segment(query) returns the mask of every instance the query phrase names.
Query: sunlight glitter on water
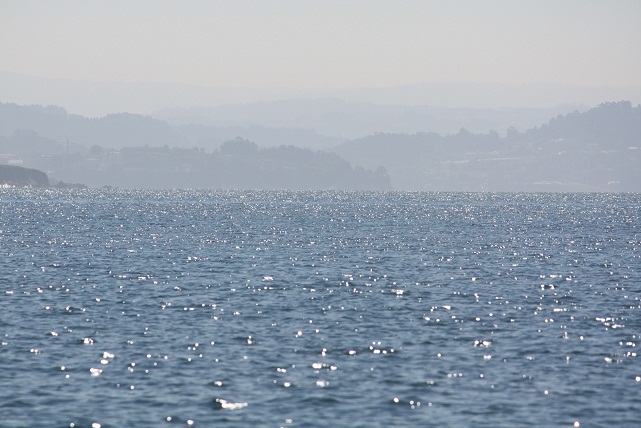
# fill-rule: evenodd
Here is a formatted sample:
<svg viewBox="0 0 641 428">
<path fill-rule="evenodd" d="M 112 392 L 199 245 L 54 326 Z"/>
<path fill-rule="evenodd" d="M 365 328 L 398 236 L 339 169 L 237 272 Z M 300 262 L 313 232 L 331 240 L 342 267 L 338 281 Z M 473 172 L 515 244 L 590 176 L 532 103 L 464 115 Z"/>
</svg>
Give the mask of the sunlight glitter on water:
<svg viewBox="0 0 641 428">
<path fill-rule="evenodd" d="M 519 426 L 566 426 L 588 419 L 602 426 L 634 426 L 641 375 L 637 368 L 640 266 L 638 230 L 641 198 L 600 195 L 489 195 L 289 193 L 286 204 L 270 193 L 170 193 L 117 192 L 108 197 L 20 196 L 10 204 L 0 200 L 0 253 L 4 258 L 0 280 L 1 335 L 0 382 L 12 382 L 11 393 L 0 391 L 5 417 L 16 427 L 32 422 L 89 426 L 98 419 L 103 426 L 170 424 L 208 426 L 282 425 L 289 418 L 302 426 L 316 426 L 329 415 L 336 426 Z M 55 421 L 26 421 L 13 406 L 17 396 L 28 407 L 55 407 L 59 416 Z M 603 208 L 603 200 L 620 205 L 613 211 Z M 593 390 L 609 390 L 608 395 L 584 393 Z M 546 408 L 544 413 L 531 413 L 531 408 Z M 600 219 L 609 216 L 607 230 Z"/>
</svg>

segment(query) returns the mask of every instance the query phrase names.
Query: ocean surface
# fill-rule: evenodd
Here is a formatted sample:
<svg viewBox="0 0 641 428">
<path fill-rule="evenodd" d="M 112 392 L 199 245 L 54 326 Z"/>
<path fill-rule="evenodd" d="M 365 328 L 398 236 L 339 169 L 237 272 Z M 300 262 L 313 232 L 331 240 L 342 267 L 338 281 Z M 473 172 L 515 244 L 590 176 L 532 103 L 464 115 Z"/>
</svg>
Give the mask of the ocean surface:
<svg viewBox="0 0 641 428">
<path fill-rule="evenodd" d="M 0 189 L 0 427 L 157 427 L 161 426 L 240 427 L 395 427 L 453 426 L 470 427 L 641 427 L 641 194 L 555 194 L 157 191 Z"/>
</svg>

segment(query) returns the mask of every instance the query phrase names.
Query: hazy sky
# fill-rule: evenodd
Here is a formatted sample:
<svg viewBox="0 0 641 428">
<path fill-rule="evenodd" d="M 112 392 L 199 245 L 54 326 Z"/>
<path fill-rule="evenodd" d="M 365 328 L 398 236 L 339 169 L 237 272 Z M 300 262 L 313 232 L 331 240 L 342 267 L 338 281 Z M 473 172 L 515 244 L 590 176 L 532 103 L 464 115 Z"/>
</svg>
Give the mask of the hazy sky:
<svg viewBox="0 0 641 428">
<path fill-rule="evenodd" d="M 194 0 L 58 1 L 0 0 L 0 70 L 41 76 L 102 81 L 116 81 L 184 83 L 221 87 L 271 88 L 278 87 L 301 89 L 390 86 L 434 82 L 525 83 L 540 82 L 573 83 L 589 85 L 641 85 L 641 0 L 525 0 L 515 1 L 339 0 L 199 1 Z"/>
</svg>

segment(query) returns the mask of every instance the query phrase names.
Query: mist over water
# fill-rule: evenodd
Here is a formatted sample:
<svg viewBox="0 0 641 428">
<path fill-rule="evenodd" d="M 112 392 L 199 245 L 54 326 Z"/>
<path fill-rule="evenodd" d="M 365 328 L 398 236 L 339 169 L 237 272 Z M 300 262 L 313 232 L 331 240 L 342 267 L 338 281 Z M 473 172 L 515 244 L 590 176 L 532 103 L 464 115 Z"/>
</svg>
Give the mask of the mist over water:
<svg viewBox="0 0 641 428">
<path fill-rule="evenodd" d="M 640 194 L 499 194 L 362 192 L 44 191 L 10 189 L 0 192 L 0 399 L 2 426 L 249 426 L 633 426 L 638 424 L 641 378 L 637 354 L 641 325 L 639 232 Z"/>
</svg>

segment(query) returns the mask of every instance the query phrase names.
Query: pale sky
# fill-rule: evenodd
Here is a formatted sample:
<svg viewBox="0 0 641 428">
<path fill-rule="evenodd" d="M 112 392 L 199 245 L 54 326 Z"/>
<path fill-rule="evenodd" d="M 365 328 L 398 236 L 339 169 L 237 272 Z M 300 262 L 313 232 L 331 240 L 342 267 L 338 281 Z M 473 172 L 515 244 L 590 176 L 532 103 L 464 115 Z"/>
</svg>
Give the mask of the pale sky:
<svg viewBox="0 0 641 428">
<path fill-rule="evenodd" d="M 37 76 L 102 81 L 183 83 L 219 87 L 316 89 L 323 88 L 376 87 L 417 84 L 429 82 L 526 83 L 568 83 L 586 85 L 641 85 L 641 0 L 517 0 L 501 1 L 355 0 L 175 1 L 155 0 L 67 1 L 0 0 L 0 70 Z"/>
</svg>

